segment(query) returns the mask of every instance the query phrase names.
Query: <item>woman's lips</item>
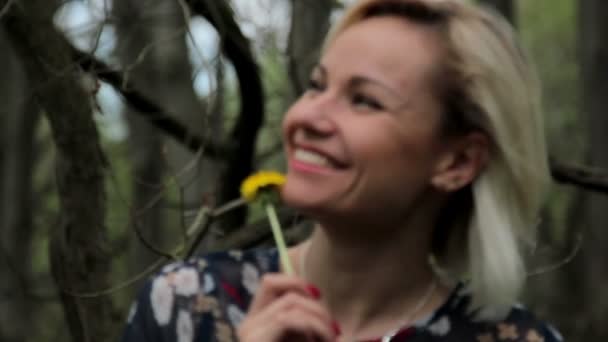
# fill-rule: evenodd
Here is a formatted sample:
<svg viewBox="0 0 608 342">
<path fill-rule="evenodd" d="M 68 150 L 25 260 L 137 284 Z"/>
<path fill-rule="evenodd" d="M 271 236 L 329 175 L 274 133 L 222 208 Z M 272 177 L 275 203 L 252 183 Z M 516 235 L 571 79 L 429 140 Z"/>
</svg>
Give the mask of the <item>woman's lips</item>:
<svg viewBox="0 0 608 342">
<path fill-rule="evenodd" d="M 321 173 L 326 174 L 344 168 L 344 165 L 337 162 L 329 156 L 317 150 L 307 148 L 295 147 L 289 161 L 290 168 L 297 171 L 312 173 Z"/>
<path fill-rule="evenodd" d="M 290 168 L 291 169 L 295 171 L 306 173 L 325 174 L 327 174 L 333 171 L 333 169 L 312 164 L 308 164 L 308 163 L 295 160 L 291 159 L 289 164 Z"/>
<path fill-rule="evenodd" d="M 322 154 L 317 152 L 301 148 L 295 148 L 293 155 L 293 160 L 299 162 L 312 165 L 312 166 L 323 167 L 330 167 L 331 165 L 329 158 Z"/>
</svg>

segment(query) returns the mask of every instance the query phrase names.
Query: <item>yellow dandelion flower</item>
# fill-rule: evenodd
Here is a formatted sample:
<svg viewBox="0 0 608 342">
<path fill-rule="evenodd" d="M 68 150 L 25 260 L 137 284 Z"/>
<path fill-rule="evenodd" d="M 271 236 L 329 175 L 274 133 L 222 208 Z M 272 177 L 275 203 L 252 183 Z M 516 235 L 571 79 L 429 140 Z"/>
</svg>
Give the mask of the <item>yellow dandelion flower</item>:
<svg viewBox="0 0 608 342">
<path fill-rule="evenodd" d="M 262 191 L 269 189 L 278 190 L 285 182 L 285 176 L 281 173 L 270 171 L 262 171 L 254 174 L 245 179 L 240 188 L 241 194 L 244 199 L 249 202 L 255 201 Z M 281 262 L 285 272 L 290 275 L 294 274 L 292 263 L 287 252 L 287 247 L 281 229 L 280 223 L 274 207 L 271 200 L 267 197 L 261 199 L 268 217 Z"/>
<path fill-rule="evenodd" d="M 285 182 L 285 176 L 279 172 L 269 171 L 260 171 L 246 178 L 241 185 L 240 190 L 241 194 L 243 198 L 250 202 L 256 199 L 262 189 L 274 188 L 279 189 Z"/>
</svg>

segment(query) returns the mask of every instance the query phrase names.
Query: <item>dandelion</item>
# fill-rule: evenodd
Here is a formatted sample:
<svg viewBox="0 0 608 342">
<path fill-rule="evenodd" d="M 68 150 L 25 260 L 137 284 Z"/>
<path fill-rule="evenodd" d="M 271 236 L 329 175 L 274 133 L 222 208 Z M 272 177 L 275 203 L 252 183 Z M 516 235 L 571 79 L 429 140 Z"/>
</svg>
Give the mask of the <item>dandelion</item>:
<svg viewBox="0 0 608 342">
<path fill-rule="evenodd" d="M 273 189 L 275 190 L 281 187 L 285 182 L 285 177 L 281 173 L 270 171 L 261 171 L 250 176 L 245 179 L 240 188 L 241 194 L 247 201 L 251 202 L 255 200 L 261 192 L 269 189 Z"/>
<path fill-rule="evenodd" d="M 273 204 L 272 198 L 276 196 L 276 191 L 280 189 L 285 182 L 285 177 L 281 173 L 269 171 L 263 171 L 254 174 L 245 179 L 240 188 L 242 197 L 250 203 L 257 199 L 261 200 L 271 225 L 273 235 L 279 254 L 282 265 L 286 273 L 290 275 L 294 274 L 292 264 L 287 253 L 287 248 L 283 236 L 278 218 Z"/>
</svg>

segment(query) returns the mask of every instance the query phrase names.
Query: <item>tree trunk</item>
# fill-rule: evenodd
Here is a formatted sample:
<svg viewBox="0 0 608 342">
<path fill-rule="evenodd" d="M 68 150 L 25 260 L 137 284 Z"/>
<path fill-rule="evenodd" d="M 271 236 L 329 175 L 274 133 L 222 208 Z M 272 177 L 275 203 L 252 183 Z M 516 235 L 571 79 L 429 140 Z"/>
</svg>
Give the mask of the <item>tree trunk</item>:
<svg viewBox="0 0 608 342">
<path fill-rule="evenodd" d="M 148 98 L 156 100 L 165 110 L 187 126 L 194 135 L 205 136 L 206 128 L 205 110 L 194 91 L 192 80 L 192 73 L 186 41 L 187 21 L 178 1 L 149 0 L 143 1 L 127 0 L 115 3 L 114 8 L 118 38 L 117 53 L 127 75 L 138 91 Z M 174 222 L 172 232 L 164 231 L 162 222 L 166 216 L 162 212 L 165 206 L 164 196 L 159 196 L 163 188 L 163 168 L 168 165 L 170 177 L 175 177 L 181 191 L 183 208 L 198 207 L 205 192 L 210 191 L 215 183 L 217 162 L 202 157 L 178 143 L 171 141 L 163 143 L 160 133 L 131 108 L 127 116 L 130 128 L 130 141 L 134 166 L 134 222 L 144 237 L 154 245 L 165 249 L 180 237 L 179 222 Z M 132 262 L 134 271 L 139 271 L 151 263 L 157 256 L 141 243 L 133 245 Z M 163 154 L 161 148 L 164 143 L 167 147 Z"/>
<path fill-rule="evenodd" d="M 90 107 L 89 96 L 80 86 L 80 72 L 74 68 L 68 45 L 63 36 L 57 32 L 52 21 L 57 2 L 45 0 L 31 0 L 11 5 L 3 20 L 5 29 L 24 64 L 36 100 L 44 110 L 50 124 L 57 153 L 56 168 L 57 182 L 60 198 L 60 225 L 54 229 L 51 239 L 50 256 L 52 273 L 60 290 L 62 302 L 70 332 L 74 341 L 83 342 L 110 341 L 114 330 L 111 325 L 112 305 L 109 297 L 80 298 L 73 293 L 92 292 L 109 286 L 110 259 L 107 250 L 106 232 L 104 220 L 105 204 L 104 177 L 103 173 L 105 165 Z M 0 8 L 5 8 L 7 1 L 3 0 L 0 4 Z"/>
<path fill-rule="evenodd" d="M 125 112 L 129 128 L 129 141 L 132 166 L 132 199 L 131 226 L 139 231 L 140 236 L 154 246 L 162 246 L 163 237 L 162 232 L 164 216 L 162 212 L 165 202 L 162 193 L 162 181 L 163 165 L 161 149 L 161 135 L 143 116 L 137 114 L 135 109 L 128 107 Z M 159 47 L 161 43 L 156 41 L 151 31 L 163 26 L 159 19 L 163 13 L 153 8 L 143 10 L 151 1 L 138 2 L 126 0 L 114 3 L 113 14 L 116 19 L 117 44 L 115 53 L 126 71 L 125 75 L 137 89 L 141 93 L 149 98 L 156 98 L 161 95 L 158 69 L 156 65 L 161 54 Z M 145 244 L 138 240 L 133 240 L 130 245 L 129 268 L 132 274 L 139 272 L 155 259 L 155 255 Z M 141 18 L 143 13 L 157 14 L 155 18 Z M 133 289 L 138 289 L 140 284 L 136 284 Z M 169 42 L 162 41 L 162 46 Z M 144 58 L 138 61 L 141 54 Z M 151 50 L 144 50 L 149 46 Z M 157 101 L 163 105 L 163 101 Z"/>
<path fill-rule="evenodd" d="M 0 29 L 0 51 L 5 51 L 0 56 L 0 63 L 6 70 L 0 81 L 0 101 L 3 105 L 0 128 L 1 149 L 3 148 L 0 177 L 0 247 L 1 251 L 0 276 L 0 341 L 25 341 L 28 330 L 27 317 L 30 317 L 32 309 L 25 290 L 29 287 L 32 231 L 32 173 L 34 132 L 38 110 L 27 98 L 25 90 L 25 73 L 3 31 Z"/>
<path fill-rule="evenodd" d="M 608 155 L 605 148 L 608 143 L 608 71 L 608 22 L 604 19 L 608 9 L 608 2 L 604 0 L 581 0 L 579 16 L 583 90 L 582 98 L 583 110 L 587 117 L 589 140 L 589 152 L 592 165 L 604 169 L 608 168 Z M 586 294 L 585 307 L 587 315 L 588 329 L 584 341 L 603 341 L 608 339 L 608 327 L 605 323 L 608 316 L 608 298 L 602 295 L 608 282 L 608 249 L 608 231 L 605 226 L 608 221 L 608 201 L 605 196 L 589 194 L 587 207 L 588 231 L 583 248 L 583 253 L 585 261 L 584 293 Z"/>
<path fill-rule="evenodd" d="M 335 0 L 317 0 L 313 1 L 303 0 L 291 0 L 291 11 L 292 19 L 287 52 L 289 73 L 295 97 L 297 97 L 303 92 L 307 85 L 313 67 L 317 63 L 324 39 L 328 32 L 329 28 L 329 21 Z"/>
</svg>

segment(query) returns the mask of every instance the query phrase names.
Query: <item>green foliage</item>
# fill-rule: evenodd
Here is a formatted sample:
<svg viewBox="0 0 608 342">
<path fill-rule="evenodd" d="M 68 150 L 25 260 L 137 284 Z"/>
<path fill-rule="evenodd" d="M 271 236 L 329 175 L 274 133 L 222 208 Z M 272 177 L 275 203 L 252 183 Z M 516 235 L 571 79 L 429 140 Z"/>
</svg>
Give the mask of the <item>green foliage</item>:
<svg viewBox="0 0 608 342">
<path fill-rule="evenodd" d="M 267 50 L 260 62 L 266 94 L 266 111 L 265 122 L 258 141 L 257 150 L 260 162 L 259 168 L 280 170 L 284 169 L 282 149 L 277 149 L 281 143 L 281 125 L 284 114 L 293 99 L 290 82 L 286 72 L 287 68 L 283 53 L 277 48 Z"/>
<path fill-rule="evenodd" d="M 577 29 L 576 10 L 577 2 L 572 0 L 537 0 L 535 1 L 520 1 L 520 18 L 519 22 L 524 44 L 531 53 L 537 65 L 543 83 L 547 132 L 551 150 L 557 155 L 570 156 L 578 156 L 578 162 L 583 160 L 584 137 L 582 129 L 583 116 L 580 112 L 579 99 L 580 82 L 577 49 Z"/>
<path fill-rule="evenodd" d="M 580 78 L 577 48 L 577 2 L 573 0 L 537 0 L 533 1 L 519 1 L 519 27 L 524 44 L 536 65 L 542 82 L 546 131 L 550 153 L 559 159 L 570 162 L 582 162 L 585 158 L 584 114 L 580 112 Z M 569 228 L 568 215 L 575 189 L 554 186 L 549 194 L 548 211 L 552 240 L 565 243 L 566 232 Z"/>
</svg>

